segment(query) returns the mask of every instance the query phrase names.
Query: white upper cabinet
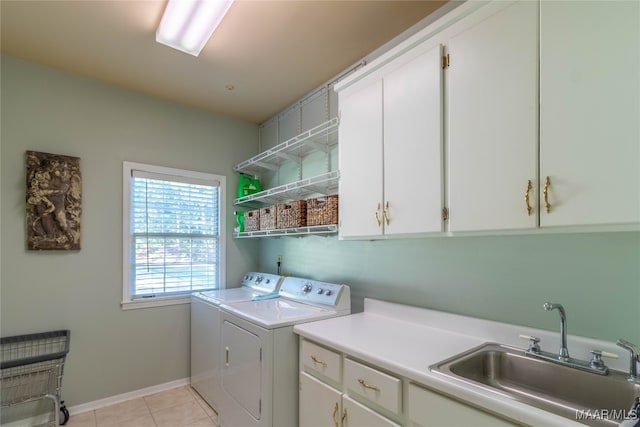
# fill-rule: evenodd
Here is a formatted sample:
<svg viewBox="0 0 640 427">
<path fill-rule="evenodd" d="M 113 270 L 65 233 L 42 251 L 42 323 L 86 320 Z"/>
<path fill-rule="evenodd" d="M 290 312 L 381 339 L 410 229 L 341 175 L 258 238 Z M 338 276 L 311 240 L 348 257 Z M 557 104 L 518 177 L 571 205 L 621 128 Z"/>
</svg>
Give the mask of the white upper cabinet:
<svg viewBox="0 0 640 427">
<path fill-rule="evenodd" d="M 524 1 L 511 4 L 451 38 L 448 44 L 450 63 L 446 74 L 448 117 L 448 188 L 449 232 L 464 231 L 501 230 L 534 228 L 538 225 L 536 200 L 538 151 L 538 2 Z"/>
<path fill-rule="evenodd" d="M 535 231 L 541 229 L 563 231 L 636 230 L 640 228 L 640 1 L 533 1 L 466 2 L 337 84 L 340 114 L 340 238 L 379 238 L 437 233 Z"/>
<path fill-rule="evenodd" d="M 340 238 L 375 238 L 389 236 L 417 234 L 442 231 L 441 209 L 443 196 L 442 177 L 442 73 L 440 65 L 440 45 L 427 49 L 419 47 L 385 66 L 381 72 L 361 81 L 339 93 L 340 117 L 339 139 L 340 179 Z"/>
<path fill-rule="evenodd" d="M 384 120 L 384 180 L 385 234 L 390 235 L 437 232 L 442 231 L 443 174 L 442 169 L 442 86 L 441 49 L 438 45 L 383 77 L 384 94 L 383 110 Z"/>
<path fill-rule="evenodd" d="M 357 90 L 339 94 L 340 114 L 339 139 L 339 158 L 340 170 L 339 193 L 340 204 L 339 213 L 340 221 L 339 232 L 340 238 L 349 237 L 375 236 L 381 234 L 381 214 L 383 179 L 382 158 L 383 154 L 382 141 L 382 80 L 378 79 Z"/>
<path fill-rule="evenodd" d="M 640 1 L 597 1 L 591 2 L 543 1 L 541 5 L 540 122 L 540 179 L 541 183 L 540 222 L 541 227 L 552 226 L 640 223 Z M 548 175 L 550 184 L 547 189 L 548 213 L 545 206 L 544 187 Z"/>
</svg>

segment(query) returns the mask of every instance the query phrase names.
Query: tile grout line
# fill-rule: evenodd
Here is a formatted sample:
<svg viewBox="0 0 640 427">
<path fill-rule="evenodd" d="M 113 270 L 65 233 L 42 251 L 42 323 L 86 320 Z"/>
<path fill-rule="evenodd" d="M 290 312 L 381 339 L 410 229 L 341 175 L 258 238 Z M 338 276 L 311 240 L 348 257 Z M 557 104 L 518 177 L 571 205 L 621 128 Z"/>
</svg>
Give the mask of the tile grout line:
<svg viewBox="0 0 640 427">
<path fill-rule="evenodd" d="M 198 405 L 202 408 L 205 413 L 207 418 L 216 426 L 219 426 L 218 418 L 218 414 L 199 394 L 193 387 L 189 386 L 188 385 L 188 389 L 196 401 Z M 209 413 L 210 412 L 214 415 L 210 415 Z"/>
<path fill-rule="evenodd" d="M 154 424 L 154 426 L 158 427 L 158 425 L 156 419 L 153 414 L 153 412 L 147 401 L 146 397 L 151 395 L 146 395 L 148 396 L 142 396 L 142 398 Z M 97 427 L 99 427 L 98 425 Z"/>
</svg>

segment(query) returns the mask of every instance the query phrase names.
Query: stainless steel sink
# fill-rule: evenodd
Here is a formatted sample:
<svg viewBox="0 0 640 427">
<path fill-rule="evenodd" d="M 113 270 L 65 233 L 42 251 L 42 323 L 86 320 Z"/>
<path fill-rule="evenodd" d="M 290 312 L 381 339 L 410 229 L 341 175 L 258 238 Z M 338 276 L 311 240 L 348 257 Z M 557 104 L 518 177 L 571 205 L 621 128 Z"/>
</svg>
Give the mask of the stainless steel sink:
<svg viewBox="0 0 640 427">
<path fill-rule="evenodd" d="M 626 415 L 636 397 L 640 397 L 640 384 L 627 381 L 625 372 L 612 370 L 605 376 L 587 372 L 528 356 L 523 349 L 494 343 L 487 343 L 431 366 L 430 370 L 438 374 L 479 387 L 487 391 L 499 394 L 584 424 L 595 426 L 611 426 L 618 425 Z"/>
</svg>

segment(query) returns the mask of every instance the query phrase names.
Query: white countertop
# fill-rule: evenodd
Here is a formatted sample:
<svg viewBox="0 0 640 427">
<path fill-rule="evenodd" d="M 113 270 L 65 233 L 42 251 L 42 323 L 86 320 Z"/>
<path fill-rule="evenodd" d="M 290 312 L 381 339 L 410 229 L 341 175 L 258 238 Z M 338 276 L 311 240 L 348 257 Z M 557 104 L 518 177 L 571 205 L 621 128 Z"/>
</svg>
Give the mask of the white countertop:
<svg viewBox="0 0 640 427">
<path fill-rule="evenodd" d="M 429 371 L 428 366 L 489 341 L 526 348 L 528 343 L 518 338 L 520 334 L 533 335 L 541 338 L 541 348 L 550 351 L 559 347 L 559 333 L 479 319 L 370 299 L 365 299 L 365 312 L 298 325 L 293 328 L 297 334 L 407 378 L 415 382 L 523 423 L 536 426 L 582 426 L 582 424 L 496 394 L 487 392 L 475 386 L 451 380 Z M 627 354 L 622 354 L 614 343 L 568 335 L 568 346 L 572 357 L 589 360 L 589 350 L 598 349 L 620 354 L 620 359 L 607 361 L 608 367 L 626 371 Z"/>
</svg>

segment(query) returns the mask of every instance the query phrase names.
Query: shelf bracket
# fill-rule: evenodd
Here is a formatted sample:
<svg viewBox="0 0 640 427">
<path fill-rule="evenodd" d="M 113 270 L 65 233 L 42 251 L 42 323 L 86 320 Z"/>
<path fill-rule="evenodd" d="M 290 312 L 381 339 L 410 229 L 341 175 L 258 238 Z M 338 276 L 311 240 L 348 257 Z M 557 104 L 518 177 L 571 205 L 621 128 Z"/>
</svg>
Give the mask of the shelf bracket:
<svg viewBox="0 0 640 427">
<path fill-rule="evenodd" d="M 288 153 L 280 152 L 275 154 L 277 155 L 276 156 L 298 163 L 301 161 L 301 157 L 290 154 Z"/>
<path fill-rule="evenodd" d="M 274 164 L 267 163 L 261 162 L 255 162 L 254 164 L 257 166 L 262 167 L 262 168 L 274 171 L 278 170 L 279 166 Z"/>
<path fill-rule="evenodd" d="M 313 147 L 317 150 L 325 153 L 329 153 L 330 149 L 330 147 L 326 144 L 321 143 L 317 142 L 310 142 L 309 145 Z"/>
</svg>

